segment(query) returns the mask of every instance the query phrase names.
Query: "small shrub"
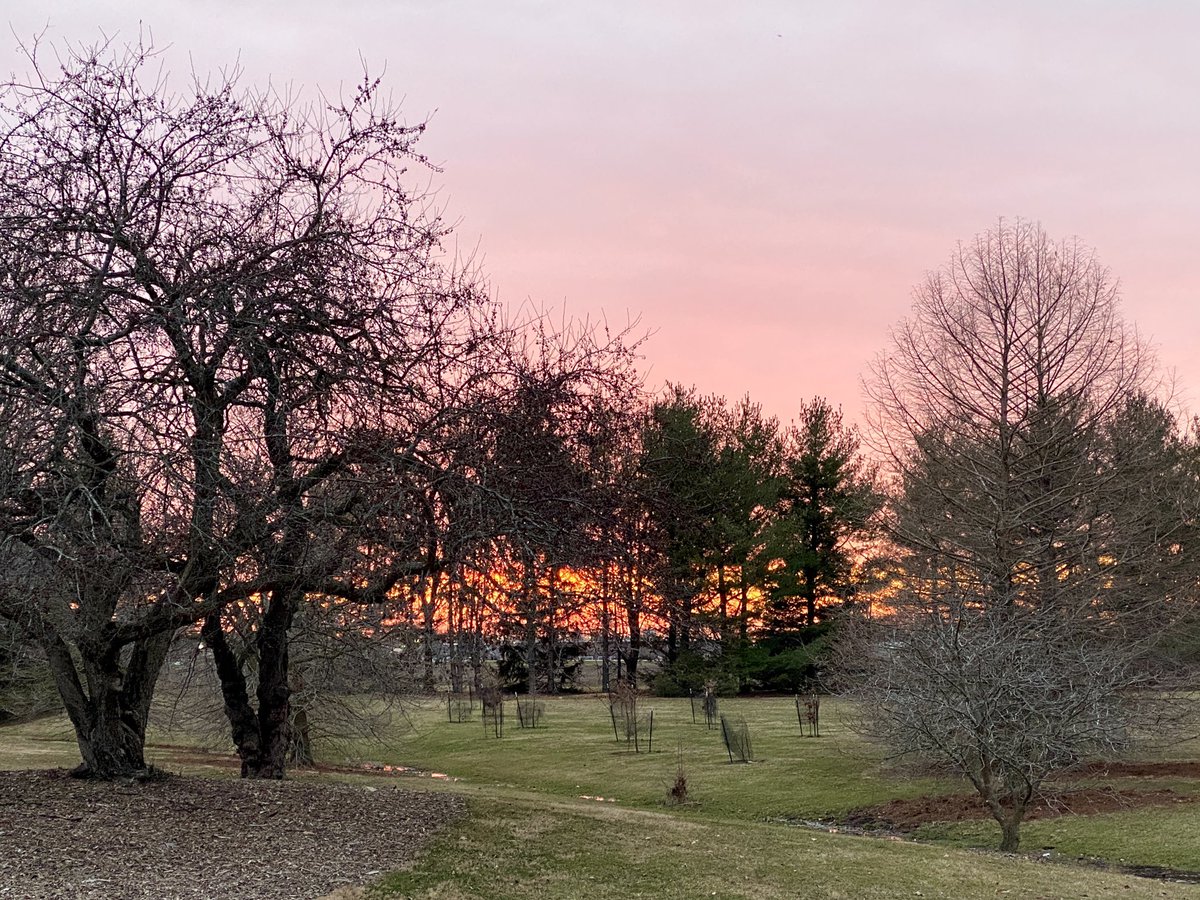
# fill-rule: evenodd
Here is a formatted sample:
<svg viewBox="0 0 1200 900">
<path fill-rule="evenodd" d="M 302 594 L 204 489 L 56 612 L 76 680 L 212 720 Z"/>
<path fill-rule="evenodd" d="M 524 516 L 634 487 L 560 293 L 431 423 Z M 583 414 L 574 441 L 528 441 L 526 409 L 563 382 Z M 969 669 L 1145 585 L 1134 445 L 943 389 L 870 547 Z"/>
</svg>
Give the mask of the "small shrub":
<svg viewBox="0 0 1200 900">
<path fill-rule="evenodd" d="M 489 681 L 481 686 L 479 694 L 481 705 L 481 718 L 486 735 L 489 731 L 497 738 L 501 738 L 503 734 L 504 712 L 504 697 L 499 685 L 493 681 Z"/>
<path fill-rule="evenodd" d="M 814 691 L 804 698 L 797 694 L 795 700 L 797 714 L 802 736 L 805 735 L 805 727 L 807 724 L 809 733 L 813 737 L 819 737 L 819 722 L 820 696 Z"/>
<path fill-rule="evenodd" d="M 620 741 L 623 736 L 627 744 L 633 743 L 635 752 L 640 753 L 644 743 L 648 751 L 652 753 L 654 711 L 639 712 L 637 689 L 626 683 L 621 683 L 609 696 L 609 708 L 615 739 Z"/>
<path fill-rule="evenodd" d="M 680 744 L 678 752 L 678 764 L 675 779 L 668 791 L 667 800 L 670 805 L 681 805 L 687 803 L 689 799 L 688 780 L 684 765 L 682 744 Z"/>
</svg>

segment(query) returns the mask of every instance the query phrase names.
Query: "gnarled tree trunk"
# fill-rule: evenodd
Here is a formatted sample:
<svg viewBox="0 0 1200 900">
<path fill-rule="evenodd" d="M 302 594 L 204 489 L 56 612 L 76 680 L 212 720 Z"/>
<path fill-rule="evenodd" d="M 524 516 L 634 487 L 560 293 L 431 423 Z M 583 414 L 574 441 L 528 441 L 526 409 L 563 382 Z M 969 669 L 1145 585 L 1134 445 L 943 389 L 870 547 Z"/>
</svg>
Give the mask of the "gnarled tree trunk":
<svg viewBox="0 0 1200 900">
<path fill-rule="evenodd" d="M 83 680 L 67 645 L 56 635 L 49 635 L 45 643 L 50 666 L 74 730 L 82 761 L 72 773 L 80 777 L 111 779 L 144 776 L 148 770 L 144 755 L 146 728 L 153 689 L 173 636 L 164 632 L 134 645 L 125 664 L 121 664 L 121 648 L 117 646 L 88 647 L 82 654 Z"/>
</svg>

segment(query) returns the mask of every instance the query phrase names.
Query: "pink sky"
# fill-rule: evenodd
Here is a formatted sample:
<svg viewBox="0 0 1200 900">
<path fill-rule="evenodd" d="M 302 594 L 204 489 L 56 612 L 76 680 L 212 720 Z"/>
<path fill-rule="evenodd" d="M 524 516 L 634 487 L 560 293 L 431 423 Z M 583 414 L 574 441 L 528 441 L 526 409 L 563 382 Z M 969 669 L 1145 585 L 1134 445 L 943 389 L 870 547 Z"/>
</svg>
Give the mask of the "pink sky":
<svg viewBox="0 0 1200 900">
<path fill-rule="evenodd" d="M 670 379 L 735 398 L 747 392 L 780 418 L 791 419 L 802 399 L 821 394 L 861 418 L 860 375 L 911 302 L 911 288 L 956 245 L 1005 216 L 1039 220 L 1053 236 L 1079 235 L 1123 284 L 1124 311 L 1178 376 L 1181 399 L 1192 411 L 1200 407 L 1200 310 L 1196 250 L 1200 235 L 1200 59 L 1200 4 L 1188 2 L 799 2 L 483 2 L 375 0 L 190 0 L 42 0 L 4 13 L 15 36 L 0 41 L 0 69 L 19 68 L 16 40 L 47 28 L 47 40 L 93 41 L 103 31 L 133 38 L 144 20 L 175 71 L 213 69 L 239 57 L 248 80 L 336 90 L 359 79 L 362 59 L 385 79 L 412 121 L 433 115 L 424 149 L 446 171 L 434 181 L 463 248 L 478 247 L 495 292 L 513 306 L 525 301 L 617 323 L 636 316 L 655 336 L 645 345 L 649 387 Z"/>
</svg>

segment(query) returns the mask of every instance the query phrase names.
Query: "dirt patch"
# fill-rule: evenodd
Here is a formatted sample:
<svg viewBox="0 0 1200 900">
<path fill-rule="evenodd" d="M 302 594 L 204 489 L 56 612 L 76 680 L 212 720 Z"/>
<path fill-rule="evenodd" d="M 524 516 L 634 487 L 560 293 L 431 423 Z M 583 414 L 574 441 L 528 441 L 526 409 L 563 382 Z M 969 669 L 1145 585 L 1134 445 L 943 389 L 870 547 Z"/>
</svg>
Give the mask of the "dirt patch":
<svg viewBox="0 0 1200 900">
<path fill-rule="evenodd" d="M 179 777 L 140 783 L 99 783 L 72 779 L 63 772 L 21 772 L 0 772 L 0 898 L 107 900 L 164 900 L 313 898 L 368 881 L 410 862 L 438 830 L 464 813 L 463 800 L 451 794 L 404 791 L 390 787 L 356 786 L 295 781 L 269 782 Z"/>
<path fill-rule="evenodd" d="M 1062 773 L 1063 777 L 1076 778 L 1104 777 L 1111 778 L 1187 778 L 1200 779 L 1200 761 L 1166 761 L 1154 762 L 1132 761 L 1090 763 L 1072 768 Z"/>
<path fill-rule="evenodd" d="M 990 815 L 975 795 L 947 795 L 893 801 L 852 811 L 839 820 L 839 824 L 858 829 L 891 831 L 902 833 L 914 831 L 923 825 L 939 822 L 955 822 L 988 819 Z M 1069 814 L 1086 815 L 1149 806 L 1159 806 L 1195 802 L 1198 798 L 1194 795 L 1182 794 L 1169 789 L 1147 790 L 1126 790 L 1107 787 L 1095 787 L 1062 792 L 1041 798 L 1031 805 L 1026 814 L 1026 820 L 1048 818 Z"/>
</svg>

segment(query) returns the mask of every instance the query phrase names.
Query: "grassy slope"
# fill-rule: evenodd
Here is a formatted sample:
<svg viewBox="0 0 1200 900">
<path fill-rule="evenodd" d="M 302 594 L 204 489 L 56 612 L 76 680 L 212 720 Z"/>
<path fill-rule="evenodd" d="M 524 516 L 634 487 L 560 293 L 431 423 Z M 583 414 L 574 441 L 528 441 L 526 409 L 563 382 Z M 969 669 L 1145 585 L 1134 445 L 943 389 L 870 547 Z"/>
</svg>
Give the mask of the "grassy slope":
<svg viewBox="0 0 1200 900">
<path fill-rule="evenodd" d="M 427 708 L 414 715 L 415 731 L 392 750 L 394 760 L 440 770 L 478 784 L 515 787 L 568 797 L 590 795 L 615 796 L 623 805 L 659 810 L 675 773 L 680 742 L 694 804 L 675 813 L 689 819 L 733 819 L 751 822 L 801 821 L 835 817 L 851 809 L 892 799 L 942 792 L 971 792 L 966 784 L 903 777 L 884 768 L 877 753 L 847 729 L 841 704 L 825 701 L 821 739 L 802 738 L 789 699 L 723 701 L 723 708 L 745 716 L 751 727 L 757 761 L 749 766 L 729 765 L 718 733 L 692 724 L 687 701 L 656 699 L 655 753 L 635 755 L 614 742 L 605 706 L 594 697 L 548 701 L 547 728 L 530 731 L 509 728 L 502 741 L 485 740 L 478 724 L 448 725 L 436 709 Z M 1023 847 L 1032 850 L 1052 846 L 1060 856 L 1100 858 L 1116 862 L 1200 871 L 1200 802 L 1082 817 L 1074 816 L 1030 822 L 1023 827 Z M 961 847 L 992 848 L 998 843 L 998 827 L 990 821 L 927 828 L 918 836 Z M 1183 793 L 1200 793 L 1200 783 L 1179 779 L 1128 779 L 1103 783 L 1142 789 L 1172 788 Z"/>
<path fill-rule="evenodd" d="M 1127 877 L 1076 866 L 1040 864 L 1027 859 L 883 840 L 821 833 L 775 825 L 689 820 L 667 814 L 558 801 L 487 800 L 473 803 L 475 814 L 466 824 L 442 838 L 412 871 L 388 876 L 377 889 L 382 897 L 568 900 L 572 898 L 780 898 L 959 898 L 1008 897 L 1071 898 L 1200 896 L 1200 888 Z"/>
<path fill-rule="evenodd" d="M 749 766 L 729 765 L 718 734 L 692 723 L 687 701 L 655 700 L 655 753 L 635 754 L 614 741 L 606 707 L 594 697 L 547 700 L 546 728 L 518 730 L 512 715 L 503 740 L 485 738 L 479 722 L 449 725 L 440 706 L 431 704 L 412 712 L 412 727 L 387 747 L 360 747 L 363 759 L 435 769 L 461 780 L 449 784 L 423 779 L 412 784 L 466 792 L 476 814 L 442 839 L 413 872 L 394 875 L 384 883 L 387 896 L 442 897 L 785 897 L 1200 896 L 1200 888 L 1135 879 L 1076 866 L 1043 864 L 951 847 L 993 845 L 994 829 L 988 824 L 931 827 L 927 836 L 944 842 L 942 846 L 850 837 L 782 825 L 779 820 L 807 820 L 899 796 L 960 789 L 959 785 L 897 778 L 881 767 L 878 758 L 844 727 L 837 703 L 825 703 L 822 739 L 801 738 L 789 700 L 723 701 L 724 708 L 748 718 L 758 760 Z M 1083 818 L 1069 817 L 1026 825 L 1026 848 L 1054 845 L 1062 853 L 1200 870 L 1200 804 Z M 44 720 L 0 731 L 0 769 L 73 764 L 78 758 L 64 721 Z M 681 744 L 693 802 L 682 808 L 666 808 L 663 797 L 676 772 Z M 168 750 L 150 753 L 170 769 L 181 767 Z M 616 803 L 583 800 L 582 794 L 615 797 Z"/>
</svg>

